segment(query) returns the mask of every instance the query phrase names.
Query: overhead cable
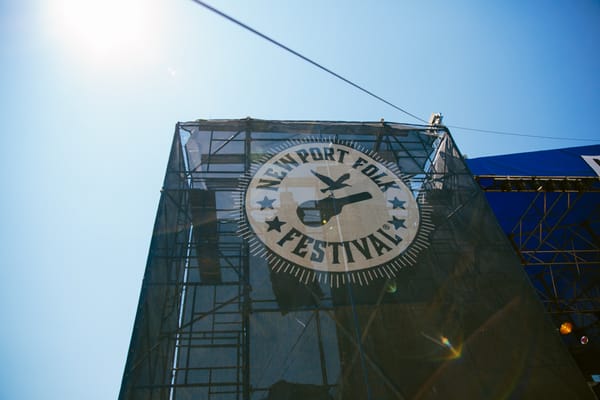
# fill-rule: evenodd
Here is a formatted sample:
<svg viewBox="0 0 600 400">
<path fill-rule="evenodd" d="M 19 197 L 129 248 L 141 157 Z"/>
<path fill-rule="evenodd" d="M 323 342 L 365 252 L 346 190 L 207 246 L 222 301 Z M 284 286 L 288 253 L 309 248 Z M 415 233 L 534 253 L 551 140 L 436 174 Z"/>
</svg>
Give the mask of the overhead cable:
<svg viewBox="0 0 600 400">
<path fill-rule="evenodd" d="M 561 137 L 538 135 L 528 134 L 512 132 L 500 131 L 483 129 L 473 128 L 451 125 L 445 125 L 449 128 L 464 130 L 483 133 L 487 133 L 499 135 L 514 136 L 525 137 L 546 139 L 557 140 L 582 141 L 589 142 L 600 142 L 600 139 L 571 138 L 567 137 Z"/>
<path fill-rule="evenodd" d="M 403 113 L 429 126 L 429 122 L 413 114 L 357 84 L 315 61 L 251 27 L 229 15 L 200 0 L 190 0 L 228 20 L 271 43 L 337 78 L 361 91 Z M 518 133 L 474 128 L 450 125 L 445 125 L 449 128 L 500 135 L 516 136 L 556 140 L 582 141 L 589 142 L 600 142 L 600 140 L 579 138 L 559 137 Z"/>
<path fill-rule="evenodd" d="M 190 0 L 196 3 L 225 18 L 230 21 L 253 33 L 275 45 L 283 49 L 322 70 L 339 79 L 352 86 L 399 111 L 420 121 L 427 124 L 427 121 L 407 111 L 385 99 L 379 96 L 357 84 L 327 68 L 313 60 L 288 47 L 266 35 L 256 30 L 236 19 L 200 0 Z"/>
</svg>

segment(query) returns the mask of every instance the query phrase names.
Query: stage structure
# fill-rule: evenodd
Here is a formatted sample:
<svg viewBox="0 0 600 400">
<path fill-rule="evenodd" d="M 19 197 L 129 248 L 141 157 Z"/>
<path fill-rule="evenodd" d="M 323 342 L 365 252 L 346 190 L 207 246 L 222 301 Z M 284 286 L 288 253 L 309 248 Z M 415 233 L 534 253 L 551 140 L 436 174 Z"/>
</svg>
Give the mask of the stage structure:
<svg viewBox="0 0 600 400">
<path fill-rule="evenodd" d="M 545 313 L 519 260 L 445 127 L 373 122 L 372 123 L 245 120 L 200 120 L 177 124 L 161 196 L 120 395 L 120 400 L 141 399 L 281 400 L 286 399 L 373 399 L 561 398 L 594 399 L 593 394 Z"/>
<path fill-rule="evenodd" d="M 600 338 L 600 145 L 596 145 L 478 158 L 466 161 L 485 193 L 504 231 L 518 255 L 544 307 L 588 381 L 596 383 L 596 392 L 600 394 Z"/>
</svg>

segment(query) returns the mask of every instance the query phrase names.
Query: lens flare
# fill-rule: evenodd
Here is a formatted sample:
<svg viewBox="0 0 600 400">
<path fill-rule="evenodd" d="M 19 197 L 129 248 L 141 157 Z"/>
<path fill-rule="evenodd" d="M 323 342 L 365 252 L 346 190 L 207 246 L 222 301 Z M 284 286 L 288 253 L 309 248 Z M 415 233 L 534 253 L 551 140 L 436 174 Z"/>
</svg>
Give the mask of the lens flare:
<svg viewBox="0 0 600 400">
<path fill-rule="evenodd" d="M 573 328 L 573 324 L 570 322 L 565 322 L 561 324 L 559 330 L 560 334 L 565 335 L 566 335 L 572 332 Z"/>
<path fill-rule="evenodd" d="M 462 351 L 462 345 L 457 346 L 459 347 L 454 347 L 450 341 L 445 335 L 441 335 L 439 340 L 432 336 L 428 335 L 421 331 L 421 335 L 442 347 L 448 348 L 451 352 L 449 359 L 455 359 L 461 357 Z"/>
<path fill-rule="evenodd" d="M 391 280 L 393 281 L 389 281 L 386 285 L 386 289 L 387 293 L 392 293 L 390 294 L 396 293 L 397 289 L 397 285 L 395 281 Z"/>
<path fill-rule="evenodd" d="M 444 336 L 442 336 L 441 339 L 442 344 L 449 348 L 451 348 L 452 347 L 448 338 Z"/>
</svg>

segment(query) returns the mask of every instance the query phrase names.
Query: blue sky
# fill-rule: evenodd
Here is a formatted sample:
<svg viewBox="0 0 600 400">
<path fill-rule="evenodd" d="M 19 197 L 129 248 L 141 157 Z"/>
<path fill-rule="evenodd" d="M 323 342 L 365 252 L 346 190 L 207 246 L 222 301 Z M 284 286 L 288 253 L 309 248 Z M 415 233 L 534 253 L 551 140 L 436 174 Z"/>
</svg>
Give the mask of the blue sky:
<svg viewBox="0 0 600 400">
<path fill-rule="evenodd" d="M 345 84 L 187 0 L 70 0 L 20 1 L 0 0 L 0 177 L 4 194 L 0 204 L 0 319 L 0 398 L 27 399 L 113 399 L 117 396 L 134 318 L 160 189 L 175 123 L 198 118 L 238 118 L 352 120 L 380 120 L 415 123 L 419 122 Z M 505 1 L 501 2 L 435 1 L 269 1 L 211 0 L 211 4 L 426 120 L 432 112 L 442 112 L 447 125 L 571 138 L 562 141 L 513 136 L 503 136 L 451 129 L 459 148 L 470 157 L 591 144 L 574 138 L 600 141 L 596 120 L 600 103 L 600 3 L 596 1 Z"/>
</svg>

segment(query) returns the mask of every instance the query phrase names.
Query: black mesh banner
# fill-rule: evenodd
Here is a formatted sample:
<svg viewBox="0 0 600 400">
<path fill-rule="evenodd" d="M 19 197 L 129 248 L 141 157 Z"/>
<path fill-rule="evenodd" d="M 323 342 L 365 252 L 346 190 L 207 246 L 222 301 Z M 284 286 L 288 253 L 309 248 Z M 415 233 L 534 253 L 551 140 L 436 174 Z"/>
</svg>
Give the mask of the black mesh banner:
<svg viewBox="0 0 600 400">
<path fill-rule="evenodd" d="M 241 120 L 201 120 L 177 125 L 153 237 L 120 399 L 254 399 L 258 400 L 323 399 L 415 399 L 594 398 L 589 388 L 548 320 L 514 252 L 445 128 L 384 123 Z"/>
</svg>

